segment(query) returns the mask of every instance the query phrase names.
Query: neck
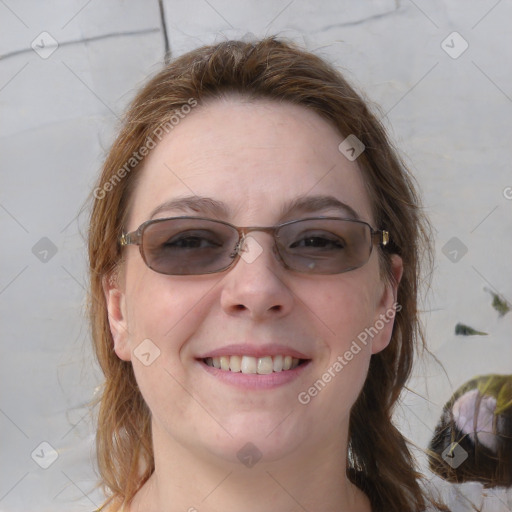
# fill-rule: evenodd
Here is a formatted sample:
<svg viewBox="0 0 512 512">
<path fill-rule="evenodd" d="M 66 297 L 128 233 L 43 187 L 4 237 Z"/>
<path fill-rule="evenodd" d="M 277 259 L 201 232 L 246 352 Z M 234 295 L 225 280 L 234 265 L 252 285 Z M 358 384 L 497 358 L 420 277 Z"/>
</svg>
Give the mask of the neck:
<svg viewBox="0 0 512 512">
<path fill-rule="evenodd" d="M 153 442 L 155 457 L 155 470 L 150 478 L 134 497 L 126 512 L 231 512 L 246 510 L 253 512 L 288 511 L 305 510 L 311 512 L 338 512 L 342 511 L 361 512 L 371 512 L 368 498 L 346 478 L 346 432 L 338 446 L 327 445 L 305 446 L 276 461 L 266 462 L 262 460 L 249 467 L 237 462 L 224 461 L 204 453 L 188 449 L 173 439 L 153 422 Z"/>
</svg>

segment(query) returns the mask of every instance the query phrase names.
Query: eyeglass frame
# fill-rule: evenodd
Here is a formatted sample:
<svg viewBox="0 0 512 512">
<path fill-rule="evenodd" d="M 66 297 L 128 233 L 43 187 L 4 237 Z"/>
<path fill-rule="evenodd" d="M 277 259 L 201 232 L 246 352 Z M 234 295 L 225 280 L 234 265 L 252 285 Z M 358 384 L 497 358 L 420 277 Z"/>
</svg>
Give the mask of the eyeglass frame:
<svg viewBox="0 0 512 512">
<path fill-rule="evenodd" d="M 274 242 L 274 249 L 282 264 L 286 269 L 302 273 L 301 271 L 293 269 L 283 260 L 278 247 L 276 232 L 283 227 L 287 225 L 299 222 L 311 220 L 340 220 L 363 224 L 369 227 L 370 231 L 370 253 L 367 261 L 358 267 L 339 272 L 342 273 L 362 267 L 368 262 L 371 256 L 374 245 L 379 245 L 384 248 L 389 242 L 390 238 L 389 231 L 385 230 L 375 230 L 368 222 L 357 219 L 337 217 L 330 217 L 324 216 L 296 219 L 272 226 L 255 226 L 239 227 L 225 221 L 203 217 L 187 216 L 181 216 L 179 217 L 171 217 L 152 219 L 145 221 L 135 230 L 131 232 L 122 234 L 119 238 L 119 242 L 122 248 L 129 245 L 137 245 L 142 258 L 148 268 L 163 275 L 203 275 L 219 273 L 232 268 L 240 258 L 243 251 L 244 243 L 247 234 L 254 231 L 260 231 L 271 235 Z M 180 219 L 203 220 L 219 223 L 236 230 L 238 234 L 238 240 L 233 251 L 230 255 L 233 259 L 227 266 L 218 270 L 196 274 L 170 274 L 159 272 L 149 265 L 144 253 L 143 246 L 143 234 L 145 229 L 152 224 L 172 220 L 182 220 Z"/>
</svg>

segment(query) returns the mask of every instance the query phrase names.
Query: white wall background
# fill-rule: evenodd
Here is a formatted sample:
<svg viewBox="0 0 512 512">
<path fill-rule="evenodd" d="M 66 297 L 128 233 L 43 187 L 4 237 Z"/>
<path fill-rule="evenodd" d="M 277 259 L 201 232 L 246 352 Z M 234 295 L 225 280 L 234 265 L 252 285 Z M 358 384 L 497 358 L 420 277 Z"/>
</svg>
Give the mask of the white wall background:
<svg viewBox="0 0 512 512">
<path fill-rule="evenodd" d="M 2 236 L 0 268 L 0 307 L 2 340 L 0 414 L 0 512 L 94 510 L 103 497 L 94 489 L 94 428 L 86 406 L 101 378 L 92 358 L 84 309 L 86 215 L 77 216 L 98 172 L 113 135 L 118 116 L 148 74 L 158 71 L 165 51 L 164 23 L 173 57 L 205 43 L 252 35 L 281 34 L 320 54 L 344 70 L 352 82 L 380 107 L 385 123 L 420 183 L 425 207 L 436 229 L 436 266 L 432 289 L 424 306 L 429 346 L 445 366 L 449 379 L 429 359 L 419 363 L 410 388 L 416 392 L 407 394 L 397 417 L 405 433 L 421 447 L 427 446 L 443 405 L 455 388 L 478 373 L 512 373 L 512 312 L 499 319 L 485 286 L 511 302 L 512 208 L 511 133 L 512 103 L 512 3 L 506 0 L 454 1 L 373 0 L 369 2 L 285 0 L 163 0 L 163 21 L 157 0 L 57 0 L 42 3 L 35 0 L 0 0 L 0 232 Z M 453 333 L 457 321 L 487 332 L 488 336 L 460 337 Z M 455 236 L 468 250 L 451 262 L 445 244 Z M 489 493 L 495 510 L 508 510 L 503 493 Z M 479 486 L 461 491 L 481 503 Z M 459 495 L 458 510 L 466 510 Z"/>
</svg>

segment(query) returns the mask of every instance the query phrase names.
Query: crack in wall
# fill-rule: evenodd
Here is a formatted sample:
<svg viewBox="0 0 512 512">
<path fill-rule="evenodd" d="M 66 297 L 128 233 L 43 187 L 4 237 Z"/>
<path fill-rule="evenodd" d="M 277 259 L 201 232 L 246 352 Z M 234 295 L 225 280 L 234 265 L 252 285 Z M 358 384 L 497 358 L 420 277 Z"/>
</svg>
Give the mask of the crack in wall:
<svg viewBox="0 0 512 512">
<path fill-rule="evenodd" d="M 152 33 L 160 32 L 161 28 L 153 28 L 137 31 L 131 31 L 116 33 L 111 33 L 93 37 L 61 42 L 58 42 L 60 47 L 93 42 L 106 39 L 120 37 L 135 36 L 144 35 Z M 0 61 L 4 60 L 20 55 L 21 55 L 35 51 L 31 48 L 13 51 L 0 56 Z"/>
<path fill-rule="evenodd" d="M 166 21 L 165 16 L 165 11 L 164 7 L 163 0 L 158 0 L 160 15 L 162 31 L 164 39 L 164 49 L 165 53 L 164 57 L 164 61 L 166 64 L 170 61 L 171 55 L 169 41 Z"/>
</svg>

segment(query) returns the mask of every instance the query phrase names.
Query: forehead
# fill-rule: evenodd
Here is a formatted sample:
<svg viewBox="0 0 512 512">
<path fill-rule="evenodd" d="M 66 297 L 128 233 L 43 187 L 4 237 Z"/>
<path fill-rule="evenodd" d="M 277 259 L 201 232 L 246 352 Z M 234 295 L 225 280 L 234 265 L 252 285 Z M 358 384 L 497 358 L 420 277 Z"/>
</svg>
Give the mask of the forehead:
<svg viewBox="0 0 512 512">
<path fill-rule="evenodd" d="M 133 228 L 151 217 L 175 216 L 198 213 L 211 217 L 221 218 L 239 225 L 253 225 L 274 224 L 290 215 L 307 211 L 362 219 L 372 223 L 371 208 L 361 171 L 356 162 L 349 161 L 337 148 L 344 138 L 333 126 L 314 112 L 301 106 L 267 100 L 250 101 L 242 98 L 230 97 L 213 101 L 195 108 L 155 147 L 147 157 L 132 199 L 129 229 Z M 347 206 L 343 212 L 336 203 L 341 203 Z"/>
</svg>

